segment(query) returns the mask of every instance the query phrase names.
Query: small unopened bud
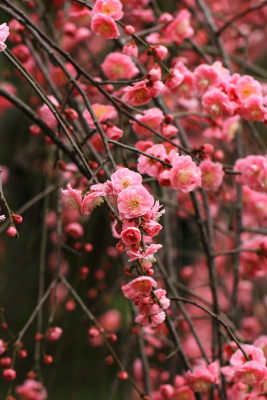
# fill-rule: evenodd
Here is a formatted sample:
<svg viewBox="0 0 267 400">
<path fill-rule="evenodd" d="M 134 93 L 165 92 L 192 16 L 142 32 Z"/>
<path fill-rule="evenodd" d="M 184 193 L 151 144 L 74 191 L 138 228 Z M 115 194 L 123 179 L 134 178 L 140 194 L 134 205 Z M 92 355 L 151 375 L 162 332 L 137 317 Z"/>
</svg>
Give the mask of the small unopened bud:
<svg viewBox="0 0 267 400">
<path fill-rule="evenodd" d="M 117 374 L 117 379 L 122 380 L 127 380 L 128 378 L 128 373 L 125 371 L 120 371 L 118 375 Z"/>
<path fill-rule="evenodd" d="M 16 228 L 13 226 L 11 224 L 7 230 L 7 234 L 12 237 L 16 236 L 17 232 Z"/>
<path fill-rule="evenodd" d="M 15 380 L 16 376 L 16 371 L 13 369 L 9 368 L 3 371 L 3 376 L 4 380 L 6 380 L 8 382 Z"/>
</svg>

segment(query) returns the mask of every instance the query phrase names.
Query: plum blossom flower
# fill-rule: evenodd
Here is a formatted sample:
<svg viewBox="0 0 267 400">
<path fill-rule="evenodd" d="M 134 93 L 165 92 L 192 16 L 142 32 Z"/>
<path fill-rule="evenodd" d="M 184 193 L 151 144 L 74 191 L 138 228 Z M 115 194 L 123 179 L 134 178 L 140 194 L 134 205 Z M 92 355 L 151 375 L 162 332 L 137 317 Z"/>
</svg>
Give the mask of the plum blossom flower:
<svg viewBox="0 0 267 400">
<path fill-rule="evenodd" d="M 104 192 L 102 190 L 102 185 L 100 184 L 96 185 L 92 185 L 89 191 L 83 196 L 83 192 L 77 189 L 73 189 L 70 183 L 67 185 L 67 189 L 62 189 L 63 196 L 63 200 L 68 206 L 72 208 L 79 209 L 81 213 L 86 215 L 90 213 L 95 207 L 103 202 L 102 196 L 104 196 Z"/>
<path fill-rule="evenodd" d="M 189 11 L 185 9 L 182 9 L 178 14 L 175 19 L 171 22 L 170 23 L 165 30 L 164 34 L 169 40 L 173 40 L 176 44 L 181 44 L 185 38 L 188 38 L 192 36 L 194 32 L 190 24 L 190 21 L 191 15 Z"/>
<path fill-rule="evenodd" d="M 191 156 L 179 156 L 175 159 L 173 167 L 170 172 L 170 177 L 172 188 L 180 190 L 185 193 L 194 190 L 198 186 L 200 186 L 201 182 L 201 171 L 199 167 L 193 162 Z"/>
<path fill-rule="evenodd" d="M 47 398 L 47 392 L 42 383 L 37 381 L 33 379 L 28 379 L 22 384 L 24 385 L 17 386 L 15 390 L 18 395 L 19 395 L 21 400 L 46 400 Z"/>
<path fill-rule="evenodd" d="M 128 250 L 127 253 L 130 257 L 129 261 L 134 261 L 138 259 L 149 259 L 149 260 L 153 259 L 154 255 L 158 250 L 162 248 L 162 245 L 160 244 L 151 244 L 144 252 L 141 247 L 137 251 L 133 250 Z"/>
<path fill-rule="evenodd" d="M 147 86 L 145 81 L 142 81 L 138 82 L 132 86 L 128 86 L 124 88 L 124 92 L 122 97 L 122 101 L 130 105 L 135 106 L 143 105 L 149 103 L 152 97 L 150 92 Z"/>
<path fill-rule="evenodd" d="M 159 132 L 162 121 L 163 123 L 164 116 L 162 111 L 158 108 L 154 107 L 147 110 L 144 110 L 144 114 L 136 114 L 135 117 L 137 120 L 158 132 Z M 137 123 L 139 122 L 133 121 L 132 126 L 134 131 L 140 135 L 140 136 L 144 135 L 149 136 L 153 135 L 153 132 L 142 126 Z"/>
<path fill-rule="evenodd" d="M 202 104 L 205 111 L 211 115 L 216 118 L 221 117 L 228 117 L 232 116 L 234 112 L 236 107 L 234 103 L 229 100 L 228 96 L 219 89 L 217 88 L 211 88 L 211 89 L 207 91 L 204 95 L 202 99 Z"/>
<path fill-rule="evenodd" d="M 109 119 L 113 119 L 117 117 L 117 112 L 116 110 L 113 106 L 109 105 L 104 105 L 96 103 L 92 105 L 92 108 L 98 121 L 101 123 Z M 95 128 L 95 124 L 94 123 L 91 115 L 87 109 L 83 112 L 83 116 L 91 128 Z"/>
<path fill-rule="evenodd" d="M 212 190 L 216 191 L 222 183 L 224 174 L 223 168 L 222 164 L 218 163 L 215 163 L 209 160 L 205 160 L 200 163 L 199 167 L 201 171 L 201 187 L 205 189 L 206 190 Z"/>
<path fill-rule="evenodd" d="M 151 315 L 139 315 L 135 318 L 135 322 L 146 327 L 151 327 L 151 328 L 155 327 L 165 321 L 166 316 L 164 312 L 164 311 L 159 312 L 159 313 Z"/>
<path fill-rule="evenodd" d="M 6 23 L 4 23 L 0 25 L 0 51 L 4 51 L 6 49 L 6 45 L 5 42 L 8 37 L 10 32 L 9 33 L 9 28 Z"/>
<path fill-rule="evenodd" d="M 127 168 L 119 168 L 118 170 L 111 175 L 111 182 L 114 194 L 118 194 L 119 193 L 130 186 L 135 185 L 141 185 L 142 183 L 142 177 L 140 174 L 130 170 Z"/>
<path fill-rule="evenodd" d="M 91 28 L 94 33 L 99 36 L 100 36 L 105 39 L 116 39 L 118 38 L 120 34 L 117 28 L 117 26 L 113 18 L 105 14 L 99 13 L 98 13 L 93 16 L 91 24 Z"/>
<path fill-rule="evenodd" d="M 3 222 L 6 218 L 6 216 L 4 215 L 0 215 L 0 222 Z"/>
<path fill-rule="evenodd" d="M 244 158 L 238 159 L 235 164 L 234 170 L 242 173 L 236 177 L 237 181 L 242 185 L 247 185 L 252 189 L 256 191 L 267 191 L 267 157 L 251 155 Z"/>
<path fill-rule="evenodd" d="M 125 297 L 129 299 L 133 299 L 140 295 L 141 294 L 147 294 L 151 292 L 152 288 L 157 286 L 157 282 L 152 278 L 150 277 L 142 276 L 133 280 L 121 288 Z"/>
<path fill-rule="evenodd" d="M 189 386 L 196 392 L 204 392 L 204 393 L 209 390 L 211 385 L 214 384 L 218 383 L 218 378 L 219 368 L 217 362 L 213 362 L 215 363 L 210 364 L 207 366 L 202 366 L 195 368 L 193 372 L 189 371 L 186 372 L 186 380 Z"/>
<path fill-rule="evenodd" d="M 103 72 L 107 77 L 107 78 L 115 81 L 121 79 L 131 79 L 136 76 L 140 72 L 132 60 L 128 55 L 122 54 L 118 52 L 113 52 L 108 54 L 105 59 L 103 63 L 101 64 L 101 68 Z"/>
<path fill-rule="evenodd" d="M 123 17 L 122 4 L 119 0 L 97 0 L 94 5 L 92 10 L 92 14 L 93 16 L 99 13 L 104 14 L 110 17 L 115 20 L 119 20 Z"/>
<path fill-rule="evenodd" d="M 117 202 L 120 215 L 124 218 L 129 219 L 138 217 L 143 215 L 150 210 L 154 203 L 154 199 L 152 195 L 141 185 L 134 185 L 126 188 L 119 193 Z"/>
</svg>

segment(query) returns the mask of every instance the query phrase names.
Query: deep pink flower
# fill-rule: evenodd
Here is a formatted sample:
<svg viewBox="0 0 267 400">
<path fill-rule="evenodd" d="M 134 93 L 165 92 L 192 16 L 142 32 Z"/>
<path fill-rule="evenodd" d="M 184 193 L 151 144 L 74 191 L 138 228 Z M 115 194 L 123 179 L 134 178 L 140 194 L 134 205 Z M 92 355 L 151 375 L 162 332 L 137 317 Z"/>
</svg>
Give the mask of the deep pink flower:
<svg viewBox="0 0 267 400">
<path fill-rule="evenodd" d="M 147 104 L 151 99 L 151 94 L 147 86 L 145 81 L 140 81 L 132 86 L 128 86 L 124 88 L 124 92 L 121 100 L 128 104 L 133 106 L 137 106 Z"/>
<path fill-rule="evenodd" d="M 109 16 L 105 14 L 98 13 L 93 16 L 91 24 L 91 28 L 94 33 L 99 36 L 100 36 L 105 39 L 116 39 L 118 38 L 120 34 L 117 28 L 116 22 Z"/>
<path fill-rule="evenodd" d="M 131 79 L 136 76 L 140 72 L 132 60 L 129 56 L 118 52 L 112 52 L 107 56 L 101 66 L 102 71 L 106 75 L 108 79 L 115 81 L 121 79 Z"/>
<path fill-rule="evenodd" d="M 235 87 L 236 93 L 241 103 L 247 99 L 252 95 L 262 96 L 262 89 L 261 84 L 252 77 L 247 75 L 244 75 L 238 79 L 235 85 Z"/>
<path fill-rule="evenodd" d="M 141 237 L 141 233 L 139 228 L 135 226 L 134 222 L 131 223 L 127 221 L 125 221 L 123 225 L 123 228 L 121 234 L 121 239 L 123 243 L 127 246 L 131 246 L 135 244 L 140 243 Z"/>
<path fill-rule="evenodd" d="M 259 96 L 255 94 L 253 94 L 247 98 L 240 106 L 240 112 L 239 110 L 240 115 L 244 117 L 246 120 L 257 121 L 264 121 L 267 117 L 267 110 L 264 104 L 266 102 L 262 96 Z"/>
<path fill-rule="evenodd" d="M 123 218 L 129 219 L 138 217 L 143 215 L 152 208 L 154 203 L 154 199 L 147 190 L 141 185 L 134 185 L 128 187 L 120 192 L 118 195 L 118 199 L 117 203 L 120 214 Z"/>
</svg>

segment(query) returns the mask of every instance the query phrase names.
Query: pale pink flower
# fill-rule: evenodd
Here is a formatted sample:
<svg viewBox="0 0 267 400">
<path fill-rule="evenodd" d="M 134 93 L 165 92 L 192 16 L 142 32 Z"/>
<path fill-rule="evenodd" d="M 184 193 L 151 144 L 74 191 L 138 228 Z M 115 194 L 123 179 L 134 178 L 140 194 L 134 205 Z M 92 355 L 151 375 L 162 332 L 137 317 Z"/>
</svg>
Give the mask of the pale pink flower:
<svg viewBox="0 0 267 400">
<path fill-rule="evenodd" d="M 121 79 L 131 79 L 136 76 L 140 72 L 132 60 L 128 55 L 122 54 L 118 52 L 113 52 L 106 56 L 104 61 L 101 65 L 101 69 L 108 79 L 115 81 Z"/>
<path fill-rule="evenodd" d="M 236 171 L 241 172 L 241 175 L 237 175 L 236 180 L 242 185 L 248 185 L 252 189 L 256 191 L 267 191 L 267 158 L 263 156 L 251 155 L 244 158 L 238 159 L 235 164 L 234 169 Z"/>
<path fill-rule="evenodd" d="M 153 278 L 144 276 L 140 276 L 132 281 L 125 285 L 121 288 L 125 297 L 129 299 L 133 299 L 139 296 L 140 295 L 142 295 L 150 293 L 153 287 L 157 287 L 157 283 Z"/>
<path fill-rule="evenodd" d="M 50 109 L 46 104 L 43 104 L 38 110 L 38 114 L 43 121 L 52 129 L 53 129 L 57 128 L 58 124 L 58 122 L 56 118 Z M 51 95 L 49 95 L 48 98 L 55 108 L 59 108 L 59 104 L 55 97 Z"/>
<path fill-rule="evenodd" d="M 211 190 L 215 191 L 219 188 L 223 181 L 223 179 L 224 173 L 222 164 L 218 163 L 215 163 L 209 160 L 205 160 L 200 163 L 199 167 L 201 170 L 201 187 L 206 190 Z"/>
<path fill-rule="evenodd" d="M 174 189 L 180 190 L 185 193 L 193 190 L 197 187 L 201 185 L 201 171 L 199 167 L 195 164 L 190 156 L 179 156 L 175 159 L 173 167 L 170 172 L 170 176 L 171 184 Z"/>
<path fill-rule="evenodd" d="M 242 351 L 239 349 L 233 354 L 230 360 L 231 365 L 235 370 L 247 363 L 251 361 L 255 361 L 256 362 L 260 365 L 265 366 L 266 364 L 266 359 L 264 356 L 263 351 L 259 348 L 253 345 L 249 345 L 245 344 L 246 345 L 242 345 L 243 349 L 249 357 L 250 361 L 247 360 L 244 355 Z"/>
<path fill-rule="evenodd" d="M 87 215 L 90 211 L 103 202 L 104 193 L 102 189 L 102 184 L 96 185 L 92 185 L 89 191 L 83 195 L 82 191 L 77 189 L 73 189 L 70 183 L 67 185 L 67 189 L 62 189 L 63 196 L 63 200 L 68 207 L 76 209 L 80 209 L 80 213 Z"/>
<path fill-rule="evenodd" d="M 136 260 L 138 259 L 153 260 L 154 256 L 154 255 L 158 250 L 162 248 L 162 245 L 160 244 L 152 244 L 148 247 L 147 247 L 145 251 L 140 247 L 139 248 L 137 251 L 133 250 L 129 250 L 126 252 L 130 257 L 129 261 L 131 262 Z"/>
<path fill-rule="evenodd" d="M 137 167 L 139 172 L 142 174 L 146 173 L 150 176 L 156 177 L 162 169 L 162 164 L 158 161 L 154 159 L 147 157 L 144 155 L 140 155 L 138 159 L 138 165 Z M 161 144 L 156 144 L 149 148 L 146 152 L 148 154 L 158 158 L 164 160 L 167 154 L 166 151 L 165 147 Z"/>
<path fill-rule="evenodd" d="M 218 383 L 218 379 L 219 369 L 217 362 L 214 362 L 206 367 L 202 366 L 195 368 L 193 372 L 189 371 L 186 372 L 186 380 L 188 384 L 192 389 L 193 391 L 198 392 L 204 392 L 204 393 L 209 390 L 212 384 L 214 384 Z"/>
<path fill-rule="evenodd" d="M 211 66 L 206 64 L 202 64 L 195 69 L 194 74 L 194 86 L 196 91 L 199 96 L 203 96 L 204 93 L 219 82 L 219 73 Z"/>
<path fill-rule="evenodd" d="M 261 348 L 264 354 L 265 358 L 267 357 L 267 337 L 266 335 L 262 335 L 256 339 L 253 344 L 255 346 Z"/>
<path fill-rule="evenodd" d="M 4 51 L 6 48 L 5 42 L 8 37 L 10 32 L 9 33 L 9 28 L 6 23 L 4 23 L 0 25 L 0 51 Z"/>
<path fill-rule="evenodd" d="M 6 218 L 6 216 L 4 215 L 0 215 L 0 222 L 3 222 Z"/>
<path fill-rule="evenodd" d="M 119 0 L 97 0 L 94 5 L 92 9 L 92 13 L 93 17 L 94 15 L 99 13 L 108 15 L 110 17 L 115 20 L 119 20 L 123 17 L 122 4 Z"/>
<path fill-rule="evenodd" d="M 211 88 L 211 89 L 207 91 L 204 95 L 202 99 L 202 104 L 205 112 L 216 118 L 221 117 L 227 117 L 232 116 L 235 110 L 235 106 L 233 102 L 230 102 L 228 96 L 219 89 L 217 88 Z"/>
<path fill-rule="evenodd" d="M 126 188 L 119 193 L 117 203 L 120 214 L 123 218 L 128 219 L 135 218 L 144 215 L 147 211 L 151 210 L 154 203 L 154 199 L 152 195 L 141 185 L 134 185 Z"/>
<path fill-rule="evenodd" d="M 164 312 L 163 311 L 156 314 L 150 315 L 149 316 L 145 315 L 140 315 L 135 318 L 135 322 L 146 327 L 155 327 L 163 322 L 164 322 L 166 316 Z"/>
<path fill-rule="evenodd" d="M 152 108 L 145 110 L 144 109 L 144 114 L 136 114 L 135 117 L 137 120 L 158 132 L 159 132 L 161 124 L 163 121 L 164 117 L 163 113 L 160 109 L 155 107 L 156 108 Z M 146 128 L 140 125 L 135 121 L 133 121 L 132 124 L 133 130 L 141 136 L 141 135 L 145 135 L 149 136 L 153 135 L 153 132 L 152 132 Z"/>
<path fill-rule="evenodd" d="M 147 86 L 145 81 L 140 81 L 132 86 L 128 86 L 124 88 L 124 92 L 121 100 L 128 104 L 133 106 L 137 106 L 146 104 L 150 101 L 152 97 L 150 91 Z"/>
<path fill-rule="evenodd" d="M 111 176 L 111 182 L 114 194 L 117 194 L 128 187 L 134 185 L 141 185 L 142 183 L 142 176 L 138 173 L 128 169 L 129 168 L 119 168 L 118 170 L 114 172 Z"/>
<path fill-rule="evenodd" d="M 242 126 L 240 122 L 240 118 L 237 114 L 236 116 L 228 118 L 223 122 L 222 131 L 220 137 L 221 140 L 228 142 L 232 141 L 235 137 L 237 132 L 241 129 Z"/>
<path fill-rule="evenodd" d="M 256 278 L 266 276 L 267 272 L 267 238 L 259 235 L 260 236 L 254 236 L 251 240 L 244 241 L 243 245 L 245 249 L 257 250 L 263 254 L 259 254 L 252 252 L 247 252 L 245 251 L 240 254 L 240 259 L 241 267 L 240 272 L 248 278 Z"/>
<path fill-rule="evenodd" d="M 21 400 L 46 400 L 47 398 L 47 392 L 41 382 L 36 381 L 32 379 L 28 379 L 24 381 L 23 385 L 17 386 L 15 390 L 18 395 L 19 395 Z"/>
<path fill-rule="evenodd" d="M 92 108 L 97 119 L 100 123 L 101 123 L 109 119 L 113 119 L 117 117 L 117 112 L 115 108 L 113 106 L 109 105 L 104 105 L 96 103 L 92 105 Z M 86 121 L 91 128 L 95 128 L 95 124 L 94 123 L 91 115 L 87 109 L 83 112 L 83 116 Z"/>
<path fill-rule="evenodd" d="M 138 56 L 138 47 L 135 42 L 134 40 L 128 42 L 123 46 L 122 53 L 128 56 L 137 58 Z"/>
<path fill-rule="evenodd" d="M 261 84 L 252 77 L 247 75 L 244 75 L 238 79 L 235 85 L 235 90 L 240 102 L 244 101 L 252 95 L 262 96 L 262 89 Z"/>
<path fill-rule="evenodd" d="M 164 87 L 164 85 L 162 81 L 158 80 L 156 81 L 148 81 L 146 85 L 149 92 L 152 97 L 156 97 L 160 94 Z"/>
<path fill-rule="evenodd" d="M 255 361 L 249 361 L 235 368 L 234 380 L 240 381 L 239 380 L 249 385 L 254 385 L 260 383 L 263 379 L 267 378 L 267 368 L 264 366 Z"/>
<path fill-rule="evenodd" d="M 109 16 L 105 14 L 98 13 L 93 16 L 91 24 L 91 28 L 94 33 L 99 36 L 100 36 L 105 39 L 116 39 L 118 38 L 120 34 L 117 28 L 116 22 Z"/>
<path fill-rule="evenodd" d="M 168 53 L 168 48 L 162 45 L 153 45 L 149 47 L 151 48 L 151 49 L 156 58 L 160 59 L 158 60 L 163 60 L 167 57 Z"/>
<path fill-rule="evenodd" d="M 190 21 L 191 15 L 189 11 L 185 9 L 182 9 L 178 14 L 174 20 L 168 25 L 164 32 L 164 34 L 169 40 L 173 40 L 176 44 L 181 44 L 185 38 L 188 38 L 192 36 L 194 32 L 191 26 Z"/>
<path fill-rule="evenodd" d="M 258 95 L 253 94 L 247 98 L 243 103 L 241 103 L 239 112 L 241 116 L 243 116 L 246 120 L 257 121 L 264 121 L 267 117 L 267 110 L 264 104 L 265 102 L 264 98 L 262 96 L 258 96 Z"/>
</svg>

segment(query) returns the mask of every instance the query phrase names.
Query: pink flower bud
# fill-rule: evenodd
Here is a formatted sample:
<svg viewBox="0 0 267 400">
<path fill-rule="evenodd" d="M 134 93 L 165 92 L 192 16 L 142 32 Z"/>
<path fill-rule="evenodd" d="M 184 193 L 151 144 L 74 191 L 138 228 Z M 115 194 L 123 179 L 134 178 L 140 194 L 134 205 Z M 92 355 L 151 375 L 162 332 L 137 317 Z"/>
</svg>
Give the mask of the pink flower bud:
<svg viewBox="0 0 267 400">
<path fill-rule="evenodd" d="M 17 235 L 17 231 L 15 227 L 11 225 L 10 225 L 8 229 L 7 230 L 7 234 L 12 237 L 16 236 Z"/>
<path fill-rule="evenodd" d="M 6 380 L 8 382 L 15 380 L 16 376 L 16 371 L 13 369 L 10 368 L 3 371 L 3 376 L 4 380 Z"/>
</svg>

